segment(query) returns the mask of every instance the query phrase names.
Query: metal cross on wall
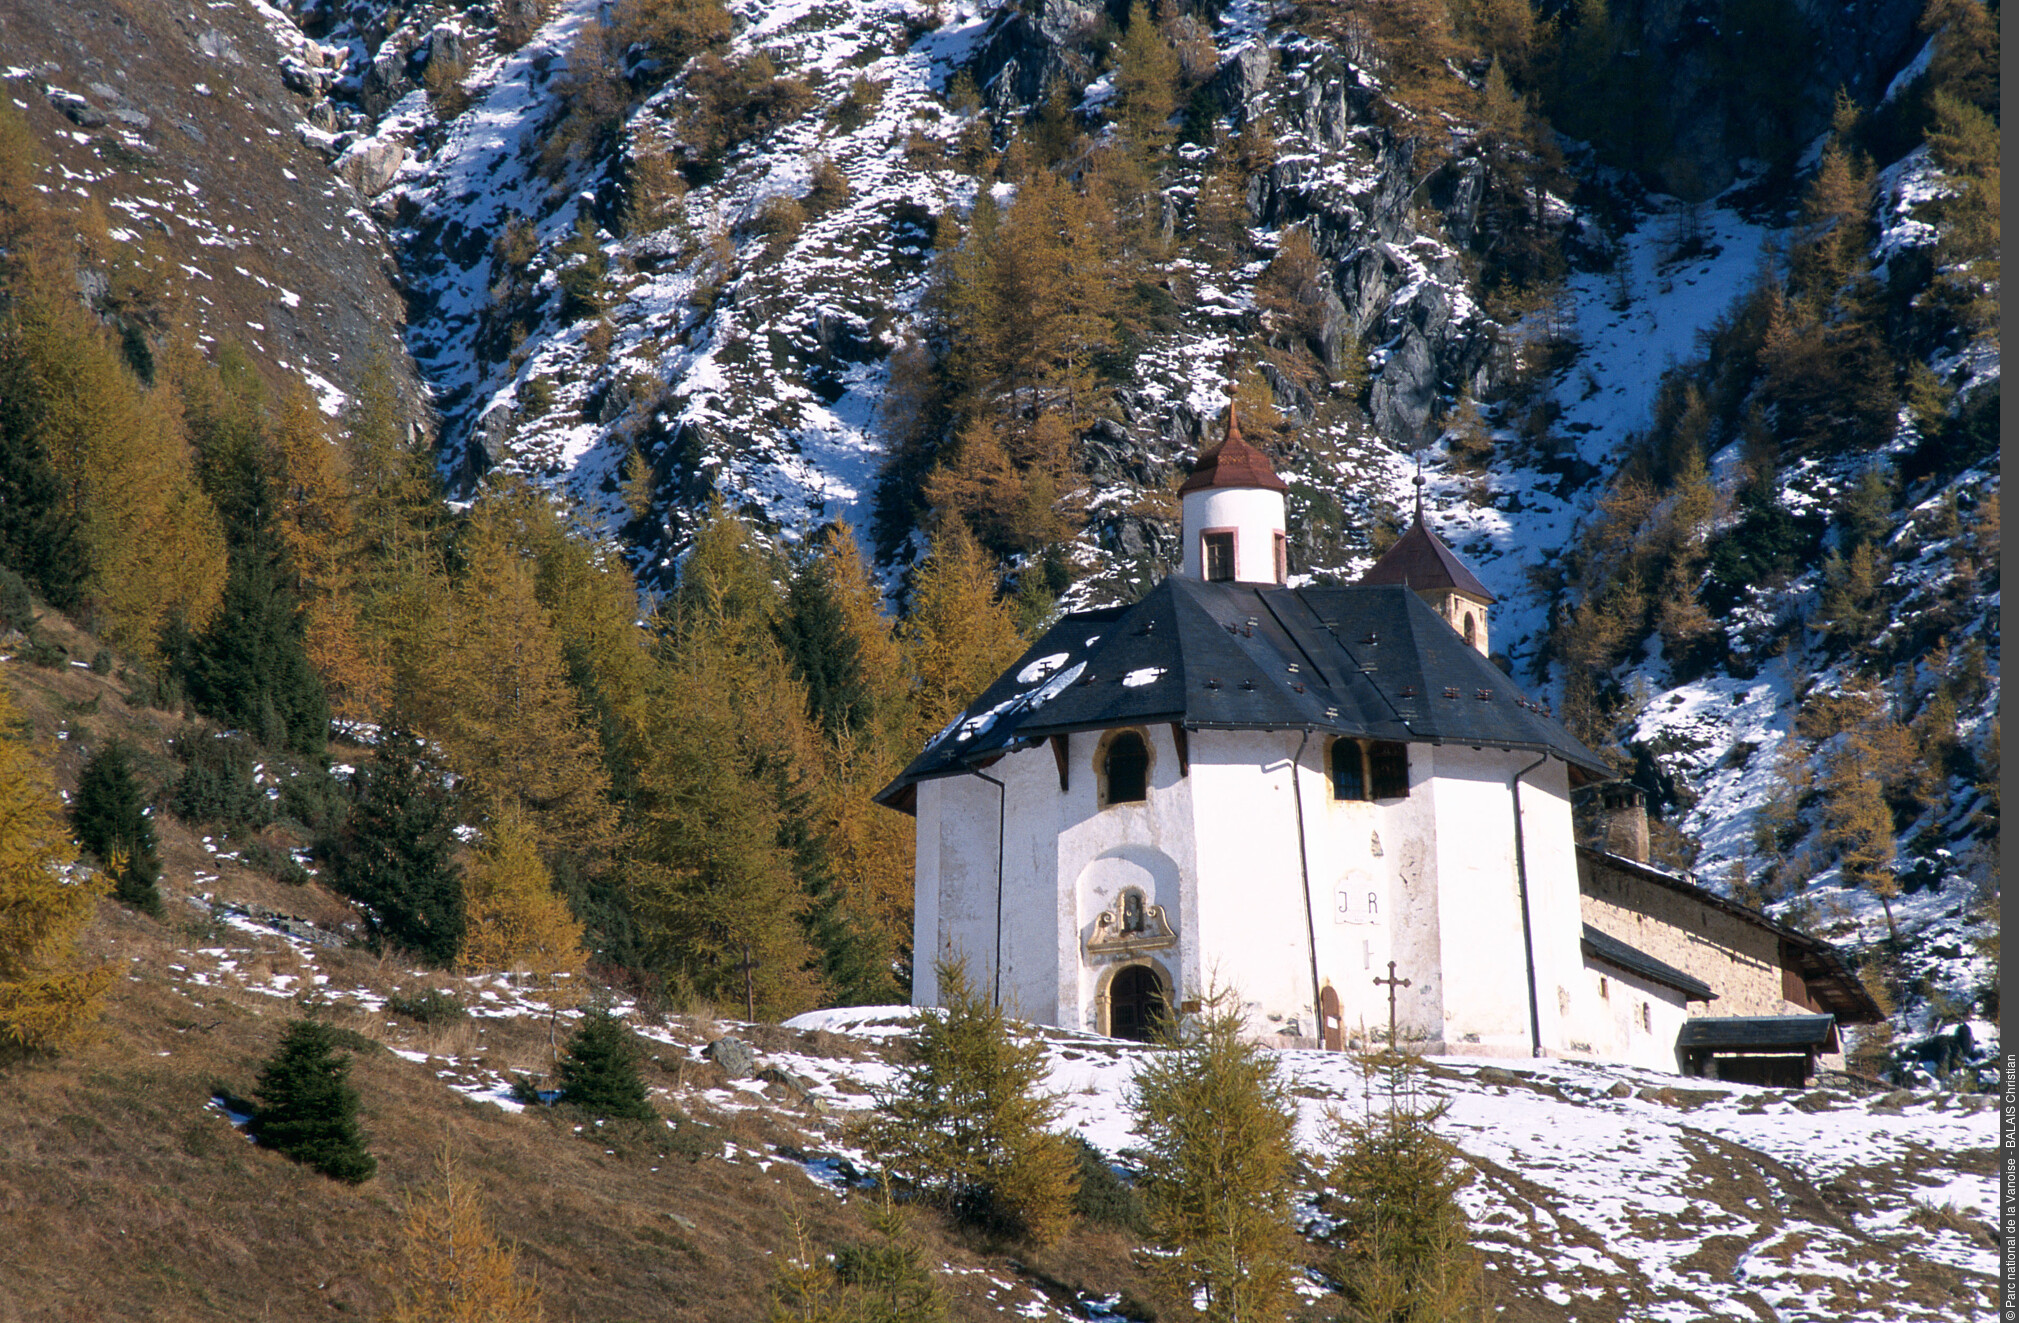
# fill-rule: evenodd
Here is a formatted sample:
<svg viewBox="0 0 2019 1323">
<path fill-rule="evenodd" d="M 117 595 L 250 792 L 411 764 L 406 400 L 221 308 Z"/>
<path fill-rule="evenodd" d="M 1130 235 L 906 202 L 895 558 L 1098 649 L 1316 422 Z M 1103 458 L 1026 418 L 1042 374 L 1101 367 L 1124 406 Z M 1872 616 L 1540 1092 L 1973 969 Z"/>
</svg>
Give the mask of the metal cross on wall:
<svg viewBox="0 0 2019 1323">
<path fill-rule="evenodd" d="M 1397 1010 L 1396 993 L 1399 988 L 1406 988 L 1412 985 L 1411 980 L 1405 978 L 1399 979 L 1395 977 L 1396 962 L 1392 960 L 1388 962 L 1388 978 L 1375 977 L 1372 981 L 1377 986 L 1387 985 L 1388 990 L 1390 1025 L 1389 1047 L 1391 1051 L 1399 1050 L 1397 1035 Z"/>
</svg>

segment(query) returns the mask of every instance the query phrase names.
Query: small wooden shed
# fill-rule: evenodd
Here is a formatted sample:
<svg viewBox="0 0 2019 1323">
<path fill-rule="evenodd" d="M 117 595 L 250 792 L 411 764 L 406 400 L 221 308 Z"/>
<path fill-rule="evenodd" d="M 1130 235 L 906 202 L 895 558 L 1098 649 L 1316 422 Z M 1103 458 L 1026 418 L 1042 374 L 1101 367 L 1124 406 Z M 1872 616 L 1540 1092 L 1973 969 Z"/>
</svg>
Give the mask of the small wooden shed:
<svg viewBox="0 0 2019 1323">
<path fill-rule="evenodd" d="M 1685 1022 L 1677 1038 L 1676 1051 L 1684 1075 L 1784 1088 L 1803 1088 L 1815 1077 L 1817 1056 L 1841 1051 L 1835 1017 L 1830 1014 L 1696 1018 Z"/>
</svg>

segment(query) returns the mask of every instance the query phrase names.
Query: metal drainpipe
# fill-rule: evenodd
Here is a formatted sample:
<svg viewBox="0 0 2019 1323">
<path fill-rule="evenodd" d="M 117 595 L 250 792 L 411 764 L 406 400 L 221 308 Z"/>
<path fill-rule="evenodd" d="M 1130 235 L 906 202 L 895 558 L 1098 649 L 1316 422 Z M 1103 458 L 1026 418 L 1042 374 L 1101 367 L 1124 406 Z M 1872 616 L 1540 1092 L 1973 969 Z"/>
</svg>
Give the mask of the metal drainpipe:
<svg viewBox="0 0 2019 1323">
<path fill-rule="evenodd" d="M 976 768 L 969 768 L 972 774 L 996 786 L 999 794 L 995 932 L 994 937 L 994 959 L 992 981 L 992 1004 L 999 1008 L 1001 1004 L 1000 987 L 1002 944 L 1002 927 L 1004 884 L 1004 834 L 1006 814 L 1006 788 L 1003 782 Z"/>
<path fill-rule="evenodd" d="M 1295 799 L 1303 889 L 1306 906 L 1307 936 L 1313 993 L 1314 1022 L 1318 1031 L 1317 1036 L 1322 1046 L 1326 1026 L 1323 1019 L 1322 994 L 1315 944 L 1315 921 L 1309 872 L 1304 813 L 1302 805 L 1300 772 L 1302 756 L 1313 729 L 1306 727 L 1292 763 L 1293 795 Z"/>
<path fill-rule="evenodd" d="M 1540 1038 L 1539 1009 L 1529 896 L 1525 865 L 1525 855 L 1519 787 L 1522 778 L 1547 761 L 1547 754 L 1542 754 L 1532 763 L 1515 774 L 1510 783 L 1510 790 L 1513 801 L 1515 837 L 1515 858 L 1522 919 L 1532 1042 L 1531 1055 L 1539 1059 L 1543 1054 Z"/>
</svg>

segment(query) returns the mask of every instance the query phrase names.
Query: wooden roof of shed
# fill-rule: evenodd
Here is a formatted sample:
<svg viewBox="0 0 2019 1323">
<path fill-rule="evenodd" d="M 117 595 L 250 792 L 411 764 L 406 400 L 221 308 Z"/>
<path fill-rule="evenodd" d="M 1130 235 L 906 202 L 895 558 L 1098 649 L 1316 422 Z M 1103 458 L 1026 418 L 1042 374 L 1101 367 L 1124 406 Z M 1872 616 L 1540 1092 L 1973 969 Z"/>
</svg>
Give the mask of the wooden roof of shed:
<svg viewBox="0 0 2019 1323">
<path fill-rule="evenodd" d="M 1743 1017 L 1702 1017 L 1685 1021 L 1677 1040 L 1677 1048 L 1736 1053 L 1787 1053 L 1795 1051 L 1835 1052 L 1839 1049 L 1835 1016 L 1821 1015 Z"/>
</svg>

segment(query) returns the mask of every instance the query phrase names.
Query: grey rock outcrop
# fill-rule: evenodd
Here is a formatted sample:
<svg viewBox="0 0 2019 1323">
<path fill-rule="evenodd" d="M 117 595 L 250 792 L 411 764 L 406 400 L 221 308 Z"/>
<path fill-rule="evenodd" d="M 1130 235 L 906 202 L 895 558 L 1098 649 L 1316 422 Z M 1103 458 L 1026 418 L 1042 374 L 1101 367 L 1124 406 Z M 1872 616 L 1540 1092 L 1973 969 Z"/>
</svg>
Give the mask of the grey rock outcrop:
<svg viewBox="0 0 2019 1323">
<path fill-rule="evenodd" d="M 704 1056 L 718 1065 L 732 1078 L 750 1078 L 757 1070 L 757 1060 L 754 1048 L 744 1040 L 729 1035 L 710 1042 L 704 1049 Z"/>
<path fill-rule="evenodd" d="M 1274 64 L 1269 47 L 1257 40 L 1244 47 L 1221 65 L 1207 85 L 1207 92 L 1225 112 L 1245 120 L 1250 109 L 1263 94 Z"/>
<path fill-rule="evenodd" d="M 463 38 L 457 29 L 444 25 L 438 25 L 431 31 L 427 47 L 427 64 L 432 67 L 439 62 L 442 66 L 459 67 L 466 63 Z"/>
<path fill-rule="evenodd" d="M 339 174 L 367 197 L 374 197 L 388 189 L 407 156 L 407 144 L 396 136 L 360 139 L 337 161 L 336 168 Z"/>
<path fill-rule="evenodd" d="M 970 69 L 986 103 L 999 110 L 1037 102 L 1056 77 L 1080 84 L 1089 76 L 1089 65 L 1079 52 L 1108 11 L 1098 0 L 1035 0 L 1027 6 L 1009 6 L 1000 11 L 987 30 Z"/>
<path fill-rule="evenodd" d="M 368 116 L 376 120 L 417 86 L 407 71 L 411 47 L 390 39 L 379 50 L 361 80 L 357 99 L 359 108 Z"/>
</svg>

